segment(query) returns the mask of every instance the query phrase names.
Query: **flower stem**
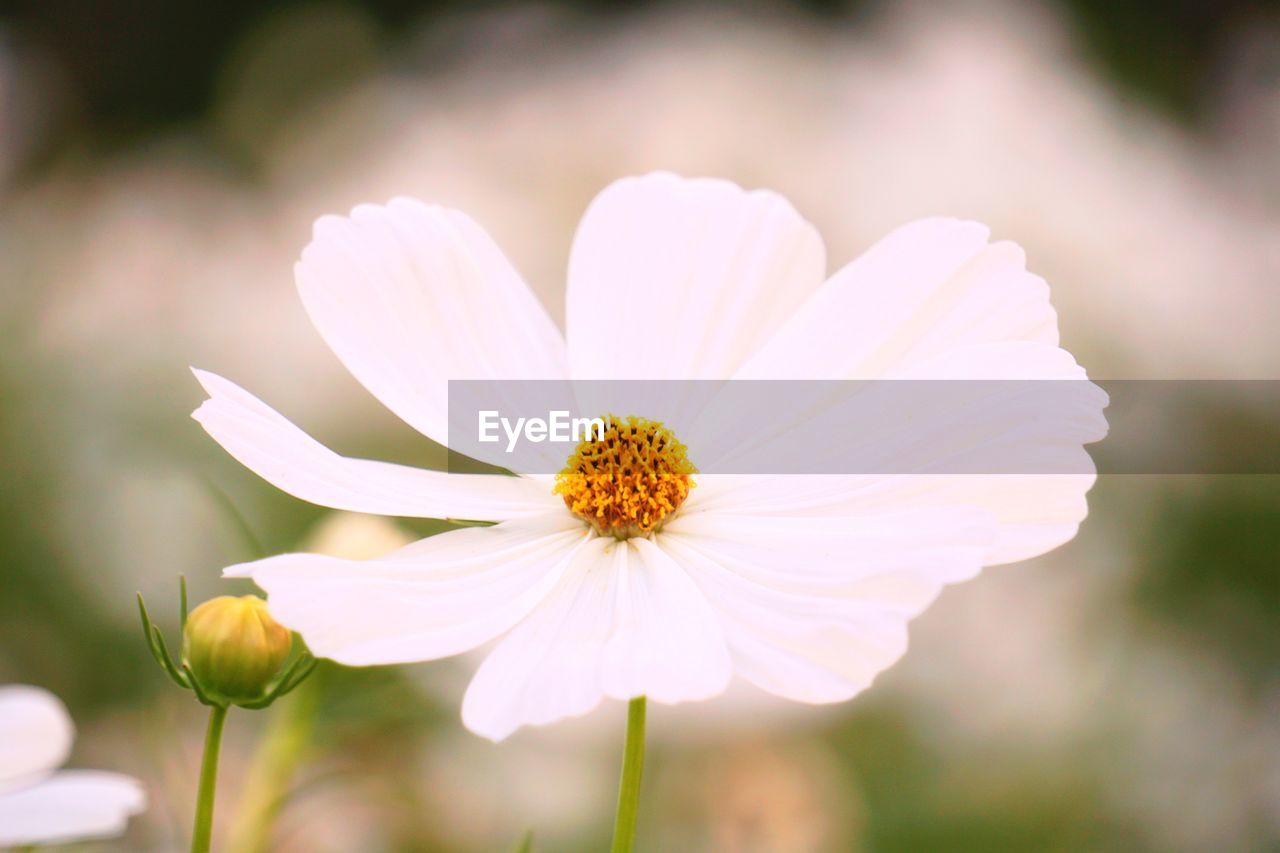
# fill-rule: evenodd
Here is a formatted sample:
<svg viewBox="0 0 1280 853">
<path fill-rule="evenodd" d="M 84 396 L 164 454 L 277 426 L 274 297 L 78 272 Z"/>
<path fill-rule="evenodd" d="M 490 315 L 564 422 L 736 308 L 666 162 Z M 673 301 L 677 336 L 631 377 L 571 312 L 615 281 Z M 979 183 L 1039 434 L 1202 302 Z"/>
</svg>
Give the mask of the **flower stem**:
<svg viewBox="0 0 1280 853">
<path fill-rule="evenodd" d="M 623 765 L 621 775 L 616 818 L 611 853 L 631 853 L 634 847 L 644 755 L 646 711 L 646 698 L 640 695 L 629 702 Z"/>
<path fill-rule="evenodd" d="M 227 712 L 227 707 L 214 705 L 211 709 L 205 739 L 191 849 L 192 853 L 208 853 L 210 846 L 218 763 L 222 732 Z"/>
</svg>

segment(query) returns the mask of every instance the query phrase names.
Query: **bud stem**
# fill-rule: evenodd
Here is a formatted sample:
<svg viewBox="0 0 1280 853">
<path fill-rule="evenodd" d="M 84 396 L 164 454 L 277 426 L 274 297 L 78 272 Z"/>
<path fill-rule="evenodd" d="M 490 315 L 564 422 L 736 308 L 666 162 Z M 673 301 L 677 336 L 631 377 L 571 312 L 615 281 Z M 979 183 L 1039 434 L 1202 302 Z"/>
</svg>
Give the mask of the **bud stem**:
<svg viewBox="0 0 1280 853">
<path fill-rule="evenodd" d="M 623 767 L 621 773 L 618 803 L 611 853 L 631 853 L 634 847 L 639 803 L 640 787 L 644 762 L 646 707 L 646 697 L 640 696 L 630 700 L 625 742 Z"/>
<path fill-rule="evenodd" d="M 227 712 L 226 706 L 213 705 L 210 709 L 210 714 L 205 738 L 191 848 L 192 853 L 207 853 L 210 849 L 214 803 L 219 756 L 222 732 Z"/>
</svg>

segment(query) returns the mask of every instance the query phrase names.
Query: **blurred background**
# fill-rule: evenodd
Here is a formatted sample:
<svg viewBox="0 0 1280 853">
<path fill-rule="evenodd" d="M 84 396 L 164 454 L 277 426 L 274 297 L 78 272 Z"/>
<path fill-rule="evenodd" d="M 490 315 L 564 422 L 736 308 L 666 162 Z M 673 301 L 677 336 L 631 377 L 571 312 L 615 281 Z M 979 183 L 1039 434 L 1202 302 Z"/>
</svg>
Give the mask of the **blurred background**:
<svg viewBox="0 0 1280 853">
<path fill-rule="evenodd" d="M 176 575 L 186 574 L 196 600 L 242 588 L 217 579 L 221 566 L 267 551 L 304 547 L 368 557 L 440 527 L 331 514 L 278 493 L 235 464 L 187 417 L 202 397 L 186 366 L 207 367 L 242 383 L 340 452 L 430 465 L 444 460 L 356 385 L 313 333 L 293 291 L 291 268 L 316 216 L 404 193 L 461 208 L 483 223 L 558 317 L 570 237 L 586 202 L 611 179 L 660 167 L 780 190 L 825 236 L 832 265 L 841 265 L 894 225 L 928 213 L 978 218 L 1027 248 L 1031 268 L 1051 281 L 1065 346 L 1098 378 L 1280 378 L 1280 7 L 1246 0 L 1081 0 L 953 3 L 820 1 L 750 5 L 410 3 L 405 0 L 185 3 L 144 0 L 36 0 L 0 5 L 0 682 L 38 683 L 65 698 L 81 731 L 71 764 L 130 772 L 149 784 L 153 805 L 122 840 L 85 849 L 166 850 L 185 848 L 204 715 L 152 665 L 138 632 L 132 594 L 140 589 L 176 640 Z M 1280 482 L 1276 476 L 1101 478 L 1079 537 L 1054 553 L 950 590 L 915 624 L 912 652 L 854 703 L 823 709 L 769 703 L 747 692 L 684 712 L 653 714 L 641 849 L 714 851 L 1133 850 L 1278 849 L 1280 842 Z M 484 851 L 509 849 L 532 826 L 541 850 L 600 850 L 607 844 L 621 743 L 620 707 L 493 746 L 461 728 L 458 702 L 474 660 L 402 668 L 324 669 L 301 691 L 268 712 L 230 715 L 215 840 L 232 851 Z M 1277 441 L 1277 422 L 1229 394 L 1205 403 L 1210 428 L 1187 438 L 1214 446 Z M 269 834 L 262 810 L 287 793 Z"/>
</svg>

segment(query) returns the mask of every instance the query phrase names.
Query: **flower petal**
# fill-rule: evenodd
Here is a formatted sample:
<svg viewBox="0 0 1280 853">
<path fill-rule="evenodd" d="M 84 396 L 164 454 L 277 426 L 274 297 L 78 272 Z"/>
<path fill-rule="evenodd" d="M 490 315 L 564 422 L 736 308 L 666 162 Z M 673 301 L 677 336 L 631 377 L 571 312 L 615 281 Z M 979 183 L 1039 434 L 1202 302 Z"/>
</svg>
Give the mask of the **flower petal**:
<svg viewBox="0 0 1280 853">
<path fill-rule="evenodd" d="M 0 846 L 59 843 L 118 836 L 124 832 L 129 817 L 143 811 L 147 804 L 147 796 L 141 784 L 128 776 L 108 772 L 75 770 L 59 772 L 37 785 L 0 793 Z"/>
<path fill-rule="evenodd" d="M 33 686 L 11 685 L 0 687 L 0 791 L 33 779 L 37 779 L 60 766 L 69 755 L 74 737 L 74 726 L 62 702 L 50 692 Z"/>
<path fill-rule="evenodd" d="M 312 242 L 305 248 L 295 270 L 299 292 L 315 327 L 350 372 L 388 408 L 427 436 L 447 446 L 447 379 L 488 379 L 563 378 L 567 371 L 563 338 L 536 297 L 485 231 L 463 213 L 399 197 L 385 206 L 361 205 L 348 217 L 326 216 L 316 221 Z"/>
<path fill-rule="evenodd" d="M 782 197 L 767 191 L 746 192 L 727 180 L 683 179 L 664 172 L 615 182 L 600 193 L 587 210 L 577 232 L 570 257 L 566 306 L 570 364 L 574 379 L 677 379 L 726 378 L 820 285 L 825 272 L 825 251 L 819 235 Z"/>
<path fill-rule="evenodd" d="M 604 650 L 602 675 L 605 694 L 623 701 L 641 695 L 665 704 L 708 699 L 724 691 L 732 672 L 728 651 L 715 613 L 686 573 L 651 541 L 638 538 L 627 541 L 628 548 L 616 547 L 614 567 L 618 598 L 615 630 Z"/>
<path fill-rule="evenodd" d="M 463 721 L 472 731 L 496 741 L 505 738 L 521 726 L 543 724 L 589 712 L 607 695 L 621 700 L 643 695 L 664 703 L 705 699 L 724 691 L 730 676 L 730 662 L 715 614 L 682 570 L 652 544 L 641 539 L 618 542 L 606 537 L 588 541 L 567 570 L 557 590 L 493 649 L 476 674 L 463 701 Z"/>
<path fill-rule="evenodd" d="M 870 685 L 875 676 L 898 659 L 907 647 L 907 621 L 929 604 L 943 584 L 975 575 L 991 531 L 979 514 L 960 511 L 870 515 L 851 526 L 851 520 L 789 519 L 709 515 L 668 525 L 659 536 L 660 546 L 689 574 L 718 614 L 733 657 L 735 671 L 764 690 L 797 701 L 820 703 L 846 700 Z"/>
<path fill-rule="evenodd" d="M 257 398 L 222 377 L 196 369 L 195 375 L 210 396 L 192 415 L 214 439 L 236 459 L 269 482 L 291 495 L 323 506 L 358 512 L 416 517 L 502 520 L 544 513 L 562 503 L 542 484 L 526 478 L 501 475 L 467 475 L 425 470 L 383 462 L 342 457 L 320 444 Z"/>
<path fill-rule="evenodd" d="M 816 476 L 760 476 L 702 477 L 682 511 L 681 518 L 720 514 L 855 521 L 871 513 L 958 509 L 983 512 L 992 526 L 992 537 L 981 564 L 991 566 L 1028 559 L 1049 551 L 1072 539 L 1087 514 L 1086 494 L 1097 477 L 1093 475 L 990 475 Z"/>
<path fill-rule="evenodd" d="M 313 554 L 286 554 L 227 568 L 226 576 L 249 576 L 268 593 L 271 613 L 281 623 L 301 634 L 314 654 L 353 666 L 423 661 L 454 655 L 479 646 L 512 627 L 547 595 L 586 536 L 583 525 L 564 511 L 492 526 L 459 529 L 424 539 L 383 558 L 371 560 L 347 560 Z"/>
<path fill-rule="evenodd" d="M 665 551 L 668 537 L 676 537 L 683 546 L 711 549 L 719 560 L 732 560 L 739 570 L 768 585 L 800 592 L 839 593 L 848 585 L 887 575 L 913 573 L 946 584 L 974 577 L 993 535 L 993 525 L 984 511 L 965 507 L 935 507 L 899 509 L 869 507 L 857 515 L 833 517 L 732 514 L 725 512 L 679 514 L 664 526 L 657 540 Z"/>
<path fill-rule="evenodd" d="M 610 634 L 615 595 L 606 538 L 588 539 L 565 569 L 561 583 L 533 613 L 510 632 L 487 656 L 469 685 L 462 706 L 463 723 L 474 732 L 497 742 L 525 724 L 542 724 L 587 713 L 604 697 L 600 676 L 602 650 Z"/>
<path fill-rule="evenodd" d="M 967 506 L 986 511 L 998 527 L 984 565 L 1012 562 L 1039 555 L 1071 539 L 1087 511 L 1085 495 L 1096 477 L 1083 445 L 1106 435 L 1105 394 L 1085 385 L 1085 372 L 1058 343 L 1057 321 L 1044 281 L 1026 271 L 1024 253 L 1013 243 L 987 244 L 988 229 L 976 223 L 930 218 L 899 228 L 833 276 L 740 371 L 739 378 L 860 379 L 1081 380 L 1079 417 L 1062 426 L 1075 445 L 1050 448 L 1072 473 L 856 477 L 737 478 L 703 481 L 688 506 L 771 513 L 845 516 L 873 507 L 892 509 Z"/>
<path fill-rule="evenodd" d="M 977 223 L 938 218 L 913 222 L 889 234 L 857 259 L 833 275 L 746 364 L 737 377 L 764 379 L 862 379 L 889 376 L 906 366 L 945 355 L 962 347 L 1012 341 L 1032 342 L 1054 350 L 1058 344 L 1057 322 L 1044 281 L 1026 271 L 1023 251 L 1012 243 L 987 244 L 988 230 Z M 968 378 L 1002 378 L 997 375 Z"/>
</svg>

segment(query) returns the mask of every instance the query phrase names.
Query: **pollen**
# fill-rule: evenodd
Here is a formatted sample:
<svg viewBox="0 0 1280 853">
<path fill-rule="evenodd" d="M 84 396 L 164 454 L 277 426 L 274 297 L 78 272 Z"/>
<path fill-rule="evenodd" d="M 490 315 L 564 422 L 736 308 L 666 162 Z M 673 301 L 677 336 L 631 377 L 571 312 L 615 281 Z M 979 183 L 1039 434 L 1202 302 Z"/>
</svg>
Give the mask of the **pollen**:
<svg viewBox="0 0 1280 853">
<path fill-rule="evenodd" d="M 610 415 L 604 418 L 605 428 L 602 438 L 594 431 L 577 446 L 564 468 L 556 476 L 555 493 L 562 496 L 567 507 L 601 534 L 623 539 L 647 535 L 657 529 L 685 500 L 694 484 L 692 476 L 697 470 L 688 459 L 686 447 L 661 423 L 633 416 L 624 419 Z"/>
</svg>

